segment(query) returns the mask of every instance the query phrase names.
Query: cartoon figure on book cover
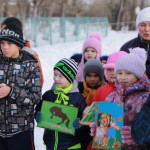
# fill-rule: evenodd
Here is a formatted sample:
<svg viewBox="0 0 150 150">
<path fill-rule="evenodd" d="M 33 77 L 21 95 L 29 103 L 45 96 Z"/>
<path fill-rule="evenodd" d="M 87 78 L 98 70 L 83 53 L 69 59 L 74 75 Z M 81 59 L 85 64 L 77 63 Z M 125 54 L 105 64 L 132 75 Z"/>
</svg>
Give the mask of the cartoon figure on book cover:
<svg viewBox="0 0 150 150">
<path fill-rule="evenodd" d="M 98 113 L 97 116 L 98 114 L 97 119 L 96 136 L 94 138 L 94 142 L 97 146 L 98 144 L 98 147 L 107 147 L 109 140 L 112 139 L 114 144 L 113 145 L 116 143 L 116 130 L 120 130 L 120 128 L 116 123 L 115 119 L 112 119 L 112 115 L 111 114 L 103 113 Z"/>
</svg>

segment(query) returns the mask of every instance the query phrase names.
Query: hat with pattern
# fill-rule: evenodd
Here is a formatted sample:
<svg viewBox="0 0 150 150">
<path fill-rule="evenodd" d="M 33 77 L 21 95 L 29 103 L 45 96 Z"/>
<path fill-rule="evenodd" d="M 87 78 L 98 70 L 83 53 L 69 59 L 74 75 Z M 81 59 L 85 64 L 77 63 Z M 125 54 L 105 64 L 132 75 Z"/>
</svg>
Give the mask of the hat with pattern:
<svg viewBox="0 0 150 150">
<path fill-rule="evenodd" d="M 76 76 L 78 68 L 76 62 L 72 59 L 65 58 L 61 59 L 59 62 L 58 61 L 54 67 L 54 71 L 56 69 L 61 72 L 64 77 L 71 83 L 73 82 Z"/>
<path fill-rule="evenodd" d="M 17 45 L 22 48 L 23 46 L 24 48 L 24 43 L 22 30 L 16 25 L 15 24 L 11 24 L 5 27 L 5 28 L 1 30 L 0 35 L 0 41 L 3 40 L 5 40 L 13 43 Z"/>
</svg>

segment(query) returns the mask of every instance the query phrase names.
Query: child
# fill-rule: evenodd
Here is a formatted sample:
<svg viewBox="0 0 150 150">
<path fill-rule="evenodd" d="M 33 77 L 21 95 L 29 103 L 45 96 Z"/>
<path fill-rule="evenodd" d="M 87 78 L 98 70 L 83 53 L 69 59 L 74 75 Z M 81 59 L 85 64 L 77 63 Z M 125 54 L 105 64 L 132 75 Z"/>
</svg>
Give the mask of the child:
<svg viewBox="0 0 150 150">
<path fill-rule="evenodd" d="M 42 98 L 43 100 L 50 101 L 55 103 L 59 103 L 65 105 L 71 106 L 78 107 L 79 110 L 78 115 L 77 117 L 80 118 L 82 117 L 82 113 L 86 105 L 85 102 L 84 98 L 79 92 L 77 87 L 77 83 L 75 82 L 74 81 L 77 71 L 77 65 L 74 60 L 65 58 L 61 60 L 54 66 L 54 73 L 53 80 L 54 78 L 54 83 L 51 89 L 44 93 L 43 97 Z M 79 142 L 79 140 L 76 134 L 75 135 L 75 136 L 69 134 L 63 133 L 56 131 L 45 129 L 44 136 L 43 138 L 46 145 L 46 149 L 49 150 L 65 150 L 70 149 L 77 150 L 81 150 L 81 146 Z M 37 113 L 39 110 L 40 112 L 41 103 L 39 103 L 36 108 Z"/>
<path fill-rule="evenodd" d="M 103 67 L 101 62 L 99 61 L 101 60 L 95 59 L 91 59 L 85 63 L 83 71 L 84 80 L 83 82 L 79 82 L 78 86 L 79 90 L 82 94 L 86 100 L 87 107 L 88 106 L 90 106 L 92 102 L 91 101 L 96 91 L 105 84 L 104 82 Z"/>
<path fill-rule="evenodd" d="M 141 110 L 136 116 L 132 125 L 132 131 L 131 129 L 132 136 L 135 142 L 138 144 L 142 145 L 146 145 L 146 150 L 149 150 L 150 148 L 150 119 L 149 115 L 150 107 L 150 94 L 146 103 L 145 103 Z"/>
<path fill-rule="evenodd" d="M 0 55 L 0 150 L 34 150 L 33 130 L 34 126 L 34 108 L 37 103 L 41 100 L 41 88 L 40 71 L 37 65 L 37 60 L 33 56 L 26 52 L 21 50 L 24 45 L 23 34 L 21 29 L 14 25 L 8 26 L 1 30 L 0 35 L 0 50 L 1 48 Z"/>
<path fill-rule="evenodd" d="M 116 76 L 114 72 L 114 68 L 117 61 L 121 56 L 128 54 L 129 53 L 122 51 L 118 51 L 120 52 L 115 52 L 110 55 L 107 60 L 106 64 L 103 65 L 104 69 L 104 73 L 106 78 L 108 82 L 109 83 L 103 86 L 98 89 L 93 97 L 92 101 L 90 102 L 101 102 L 105 101 L 106 98 L 111 92 L 116 90 L 116 88 L 114 84 L 116 80 Z M 95 148 L 91 148 L 92 146 L 92 142 L 90 142 L 88 146 L 87 150 L 96 150 Z M 84 112 L 86 113 L 85 110 Z"/>
<path fill-rule="evenodd" d="M 24 45 L 22 49 L 23 50 L 28 52 L 34 56 L 38 61 L 37 63 L 40 68 L 41 76 L 41 88 L 43 85 L 44 79 L 43 75 L 42 66 L 38 55 L 32 48 L 31 50 L 30 42 L 26 40 L 24 40 Z M 18 18 L 14 17 L 9 17 L 5 19 L 1 24 L 1 29 L 2 29 L 8 26 L 8 25 L 11 26 L 15 25 L 16 26 L 19 28 L 20 28 L 21 31 L 23 31 L 23 27 L 21 22 Z"/>
<path fill-rule="evenodd" d="M 78 87 L 80 92 L 84 97 L 86 101 L 86 105 L 89 106 L 91 105 L 91 101 L 95 93 L 100 87 L 104 85 L 103 72 L 103 67 L 101 61 L 97 59 L 91 59 L 85 63 L 83 71 L 84 80 L 83 82 L 79 82 Z M 86 150 L 86 148 L 88 144 L 91 139 L 90 133 L 90 129 L 89 126 L 83 126 L 82 129 L 80 136 L 82 146 L 82 150 Z"/>
<path fill-rule="evenodd" d="M 109 102 L 124 102 L 124 111 L 125 109 L 124 116 L 124 125 L 121 130 L 122 136 L 122 147 L 123 149 L 134 150 L 142 148 L 140 146 L 135 144 L 131 136 L 131 126 L 133 122 L 135 116 L 140 110 L 143 105 L 146 101 L 149 95 L 150 86 L 149 85 L 147 76 L 145 74 L 146 69 L 145 65 L 146 59 L 146 53 L 144 49 L 140 48 L 136 48 L 132 49 L 130 53 L 119 58 L 115 66 L 115 73 L 117 77 L 117 80 L 115 84 L 116 88 L 116 91 L 112 92 L 107 96 L 106 101 Z"/>
<path fill-rule="evenodd" d="M 97 33 L 92 33 L 86 41 L 84 42 L 82 50 L 82 55 L 81 62 L 79 63 L 77 76 L 76 77 L 77 82 L 83 81 L 83 71 L 84 65 L 86 62 L 87 61 L 91 59 L 98 59 L 98 61 L 101 55 L 101 48 L 102 50 L 101 42 L 102 38 L 101 35 L 100 35 Z"/>
<path fill-rule="evenodd" d="M 114 87 L 114 83 L 116 80 L 116 76 L 114 72 L 114 68 L 117 61 L 121 56 L 128 54 L 129 53 L 122 51 L 118 51 L 120 52 L 115 52 L 111 54 L 108 58 L 107 63 L 103 65 L 104 69 L 104 73 L 106 78 L 108 82 L 109 83 L 105 85 L 98 89 L 95 94 L 92 100 L 92 102 L 96 102 L 105 101 L 105 99 L 111 92 L 116 90 L 115 85 Z"/>
</svg>

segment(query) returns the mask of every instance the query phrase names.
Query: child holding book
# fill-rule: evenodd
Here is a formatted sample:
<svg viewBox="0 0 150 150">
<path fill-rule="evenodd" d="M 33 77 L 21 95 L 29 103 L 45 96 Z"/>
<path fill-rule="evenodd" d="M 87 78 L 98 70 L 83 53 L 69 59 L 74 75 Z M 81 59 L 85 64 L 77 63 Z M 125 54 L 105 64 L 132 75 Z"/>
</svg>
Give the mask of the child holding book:
<svg viewBox="0 0 150 150">
<path fill-rule="evenodd" d="M 117 62 L 115 66 L 115 73 L 117 77 L 117 81 L 115 82 L 116 90 L 116 91 L 110 93 L 106 98 L 106 102 L 123 102 L 124 104 L 124 125 L 121 130 L 122 136 L 122 149 L 134 150 L 142 148 L 145 148 L 141 146 L 136 144 L 135 144 L 131 136 L 131 126 L 136 115 L 141 109 L 144 103 L 146 102 L 149 95 L 150 86 L 148 80 L 148 79 L 145 73 L 146 69 L 145 65 L 146 59 L 146 53 L 144 49 L 140 48 L 136 47 L 138 48 L 131 49 L 129 54 L 120 57 Z"/>
<path fill-rule="evenodd" d="M 73 106 L 78 108 L 78 116 L 76 117 L 80 118 L 82 117 L 82 113 L 86 105 L 84 98 L 79 92 L 78 87 L 77 89 L 77 84 L 74 79 L 77 73 L 77 65 L 74 60 L 65 58 L 63 59 L 61 59 L 54 67 L 54 76 L 53 74 L 54 83 L 51 89 L 45 92 L 43 96 L 42 95 L 42 100 L 47 101 L 48 101 L 64 105 Z M 70 149 L 77 150 L 81 150 L 81 145 L 77 136 L 76 134 L 76 132 L 74 136 L 69 134 L 63 133 L 56 131 L 45 129 L 44 136 L 43 138 L 46 145 L 46 149 L 49 150 L 65 150 Z M 36 116 L 38 117 L 35 118 L 41 118 L 37 115 L 41 116 L 39 112 L 42 104 L 42 102 L 38 104 L 36 108 L 36 112 L 38 112 Z M 37 119 L 38 122 L 41 119 Z"/>
<path fill-rule="evenodd" d="M 118 51 L 120 52 L 115 52 L 110 55 L 107 60 L 106 64 L 103 65 L 104 69 L 104 73 L 106 78 L 108 82 L 109 83 L 99 88 L 94 95 L 92 101 L 90 102 L 101 102 L 105 101 L 106 98 L 111 92 L 116 90 L 115 84 L 116 78 L 116 76 L 114 72 L 114 68 L 117 61 L 121 56 L 128 54 L 129 53 L 122 51 Z M 91 141 L 88 145 L 88 146 L 87 150 L 96 150 L 96 148 L 92 148 L 92 143 Z M 85 110 L 84 112 L 86 113 Z"/>
</svg>

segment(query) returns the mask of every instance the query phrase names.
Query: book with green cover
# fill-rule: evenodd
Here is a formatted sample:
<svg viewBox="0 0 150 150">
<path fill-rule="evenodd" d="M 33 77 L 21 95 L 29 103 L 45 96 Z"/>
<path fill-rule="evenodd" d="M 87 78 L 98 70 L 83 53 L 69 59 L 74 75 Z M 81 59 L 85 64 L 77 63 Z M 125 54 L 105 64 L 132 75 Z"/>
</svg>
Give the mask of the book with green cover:
<svg viewBox="0 0 150 150">
<path fill-rule="evenodd" d="M 73 124 L 74 119 L 76 119 L 77 118 L 78 108 L 70 106 L 64 105 L 59 104 L 47 101 L 43 101 L 41 111 L 41 119 L 39 123 L 36 125 L 39 127 L 41 127 L 49 129 L 55 130 L 66 133 L 74 135 L 75 130 L 72 124 Z"/>
</svg>

